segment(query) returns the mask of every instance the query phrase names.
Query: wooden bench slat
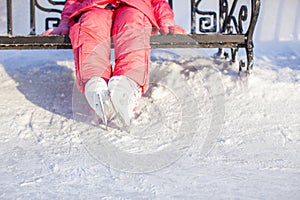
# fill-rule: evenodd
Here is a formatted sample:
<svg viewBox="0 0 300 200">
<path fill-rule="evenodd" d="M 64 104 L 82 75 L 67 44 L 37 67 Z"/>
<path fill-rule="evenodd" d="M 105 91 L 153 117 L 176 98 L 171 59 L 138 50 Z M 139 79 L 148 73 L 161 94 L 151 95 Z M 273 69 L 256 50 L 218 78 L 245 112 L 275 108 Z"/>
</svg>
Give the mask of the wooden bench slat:
<svg viewBox="0 0 300 200">
<path fill-rule="evenodd" d="M 224 48 L 241 47 L 245 47 L 246 40 L 245 35 L 241 34 L 193 34 L 189 36 L 199 43 L 198 45 L 200 45 L 197 47 L 214 48 Z"/>
<path fill-rule="evenodd" d="M 245 46 L 245 35 L 229 34 L 191 34 L 189 35 L 152 35 L 150 43 L 152 48 L 210 48 L 241 47 Z M 66 36 L 0 36 L 0 49 L 41 49 L 45 48 L 50 49 L 66 49 L 71 48 L 70 39 Z"/>
</svg>

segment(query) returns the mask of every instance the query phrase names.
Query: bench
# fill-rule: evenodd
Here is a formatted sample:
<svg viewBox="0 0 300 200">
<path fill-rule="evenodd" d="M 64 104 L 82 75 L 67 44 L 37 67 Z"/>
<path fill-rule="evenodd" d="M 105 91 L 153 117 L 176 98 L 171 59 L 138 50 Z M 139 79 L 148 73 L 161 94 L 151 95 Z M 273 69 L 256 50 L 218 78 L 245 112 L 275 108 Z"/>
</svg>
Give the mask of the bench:
<svg viewBox="0 0 300 200">
<path fill-rule="evenodd" d="M 206 2 L 211 3 L 213 0 L 191 0 L 191 30 L 189 34 L 185 35 L 155 35 L 151 36 L 151 48 L 219 48 L 218 54 L 228 57 L 228 53 L 224 52 L 223 49 L 227 48 L 231 49 L 231 58 L 232 62 L 236 62 L 236 56 L 240 48 L 245 48 L 247 59 L 247 65 L 242 59 L 239 63 L 239 72 L 246 66 L 246 73 L 251 74 L 253 67 L 253 50 L 254 46 L 253 41 L 253 36 L 260 9 L 260 0 L 248 0 L 247 4 L 238 0 L 219 0 L 217 8 L 213 11 L 202 9 Z M 62 13 L 55 7 L 64 5 L 65 1 L 61 0 L 44 0 L 51 4 L 52 8 L 46 8 L 40 5 L 39 0 L 30 0 L 30 31 L 29 35 L 23 36 L 19 36 L 13 35 L 12 23 L 12 0 L 6 0 L 7 10 L 7 35 L 0 36 L 0 49 L 69 49 L 71 46 L 68 36 L 42 36 L 36 34 L 36 8 L 43 12 L 54 13 Z M 59 17 L 46 17 L 45 22 L 45 30 L 59 24 Z M 173 0 L 169 0 L 169 4 L 173 8 Z"/>
</svg>

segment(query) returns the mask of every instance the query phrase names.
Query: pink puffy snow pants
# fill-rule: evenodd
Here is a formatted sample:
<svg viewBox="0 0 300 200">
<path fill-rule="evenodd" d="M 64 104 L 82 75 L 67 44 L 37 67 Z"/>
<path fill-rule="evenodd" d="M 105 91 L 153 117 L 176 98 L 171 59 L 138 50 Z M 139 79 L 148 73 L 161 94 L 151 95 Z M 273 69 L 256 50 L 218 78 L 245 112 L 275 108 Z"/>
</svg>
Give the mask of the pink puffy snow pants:
<svg viewBox="0 0 300 200">
<path fill-rule="evenodd" d="M 137 82 L 142 88 L 143 93 L 147 90 L 149 79 L 148 75 L 150 56 L 150 39 L 152 26 L 148 18 L 141 12 L 135 8 L 123 5 L 114 10 L 110 9 L 94 8 L 81 14 L 79 20 L 70 29 L 70 38 L 72 43 L 76 68 L 76 81 L 78 89 L 83 93 L 85 84 L 91 77 L 96 76 L 103 77 L 107 82 L 111 76 L 123 75 L 128 77 Z M 115 66 L 113 71 L 110 63 L 111 41 L 111 35 L 113 40 L 115 52 Z"/>
</svg>

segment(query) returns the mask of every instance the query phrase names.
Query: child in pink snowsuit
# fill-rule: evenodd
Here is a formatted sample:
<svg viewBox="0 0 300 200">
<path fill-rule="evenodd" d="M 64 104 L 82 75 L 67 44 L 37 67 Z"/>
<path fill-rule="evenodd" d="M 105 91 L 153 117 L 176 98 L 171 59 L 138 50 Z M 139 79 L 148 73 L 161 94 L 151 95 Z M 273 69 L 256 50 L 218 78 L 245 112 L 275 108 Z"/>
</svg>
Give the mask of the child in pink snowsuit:
<svg viewBox="0 0 300 200">
<path fill-rule="evenodd" d="M 135 82 L 141 90 L 142 93 L 146 92 L 148 86 L 149 78 L 148 72 L 150 57 L 150 37 L 154 30 L 159 30 L 161 34 L 184 33 L 184 30 L 174 24 L 174 15 L 167 1 L 165 0 L 67 0 L 62 13 L 62 18 L 58 27 L 46 31 L 43 35 L 56 34 L 69 34 L 71 41 L 73 50 L 76 69 L 76 83 L 79 90 L 85 94 L 85 87 L 87 82 L 94 77 L 100 77 L 107 82 L 113 77 L 124 76 Z M 115 53 L 115 66 L 113 72 L 110 61 L 111 36 L 113 41 Z"/>
</svg>

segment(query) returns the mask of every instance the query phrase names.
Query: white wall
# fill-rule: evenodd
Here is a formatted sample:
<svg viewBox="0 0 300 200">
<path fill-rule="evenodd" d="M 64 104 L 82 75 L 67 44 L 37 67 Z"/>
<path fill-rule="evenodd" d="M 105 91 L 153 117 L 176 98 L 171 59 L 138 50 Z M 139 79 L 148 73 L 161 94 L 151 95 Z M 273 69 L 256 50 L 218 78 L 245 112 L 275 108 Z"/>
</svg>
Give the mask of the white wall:
<svg viewBox="0 0 300 200">
<path fill-rule="evenodd" d="M 0 0 L 0 34 L 2 34 L 6 33 L 6 24 L 5 26 L 6 21 L 6 17 L 5 14 L 6 16 L 5 5 L 5 0 Z"/>
<path fill-rule="evenodd" d="M 290 0 L 286 1 L 278 0 L 261 0 L 262 2 L 261 12 L 255 34 L 255 41 L 300 41 L 300 0 Z M 14 34 L 29 34 L 29 0 L 13 0 L 14 18 Z M 174 2 L 175 19 L 176 23 L 184 27 L 189 33 L 190 29 L 190 0 L 173 0 Z M 6 34 L 6 0 L 0 0 L 0 34 Z M 44 28 L 44 17 L 42 12 L 38 12 L 36 18 L 40 20 L 38 25 L 37 23 L 37 32 L 42 32 Z M 202 0 L 205 8 L 216 8 L 214 2 L 218 2 L 218 0 Z M 51 6 L 44 0 L 39 0 L 40 3 L 46 7 Z M 239 2 L 247 2 L 247 0 L 243 0 Z M 232 0 L 228 1 L 232 3 Z"/>
<path fill-rule="evenodd" d="M 261 14 L 255 35 L 257 40 L 266 41 L 290 41 L 295 40 L 300 41 L 300 0 L 290 0 L 286 1 L 278 0 L 262 0 L 262 10 Z"/>
</svg>

